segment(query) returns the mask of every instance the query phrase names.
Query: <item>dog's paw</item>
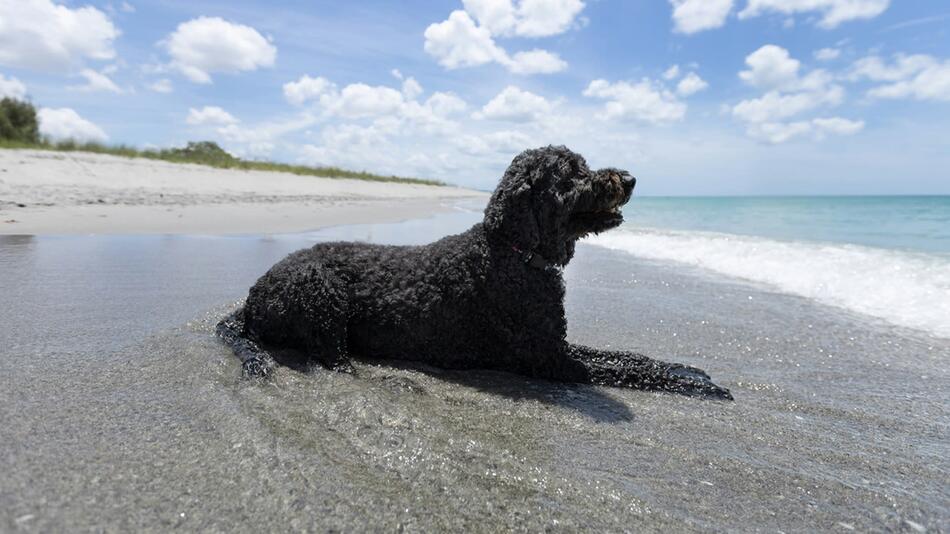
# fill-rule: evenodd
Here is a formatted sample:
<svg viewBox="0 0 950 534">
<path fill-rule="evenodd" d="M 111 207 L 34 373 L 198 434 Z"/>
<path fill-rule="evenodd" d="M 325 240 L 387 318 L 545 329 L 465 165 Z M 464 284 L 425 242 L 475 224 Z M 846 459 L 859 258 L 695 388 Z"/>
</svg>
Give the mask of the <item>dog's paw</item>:
<svg viewBox="0 0 950 534">
<path fill-rule="evenodd" d="M 242 373 L 245 378 L 265 378 L 270 375 L 273 366 L 259 358 L 249 358 L 242 363 Z"/>
<path fill-rule="evenodd" d="M 700 369 L 678 364 L 673 364 L 665 372 L 666 381 L 665 388 L 669 391 L 691 396 L 699 396 L 725 400 L 734 400 L 729 390 L 713 383 L 709 375 Z"/>
</svg>

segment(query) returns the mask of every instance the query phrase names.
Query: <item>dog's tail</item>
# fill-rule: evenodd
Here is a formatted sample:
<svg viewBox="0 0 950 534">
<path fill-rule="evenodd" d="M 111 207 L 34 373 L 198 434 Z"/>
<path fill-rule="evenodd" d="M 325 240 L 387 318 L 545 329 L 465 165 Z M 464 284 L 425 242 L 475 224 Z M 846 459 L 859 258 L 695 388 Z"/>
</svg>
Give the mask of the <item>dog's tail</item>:
<svg viewBox="0 0 950 534">
<path fill-rule="evenodd" d="M 244 308 L 242 307 L 223 318 L 216 326 L 216 334 L 230 347 L 242 362 L 243 375 L 250 377 L 264 377 L 268 375 L 273 367 L 273 359 L 259 344 L 245 336 L 245 321 Z"/>
</svg>

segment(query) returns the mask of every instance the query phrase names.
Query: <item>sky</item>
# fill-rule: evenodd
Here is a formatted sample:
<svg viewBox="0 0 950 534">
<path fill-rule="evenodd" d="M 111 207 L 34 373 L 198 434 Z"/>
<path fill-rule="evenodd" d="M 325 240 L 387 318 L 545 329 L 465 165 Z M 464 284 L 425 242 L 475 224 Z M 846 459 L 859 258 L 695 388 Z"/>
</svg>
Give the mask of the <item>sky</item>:
<svg viewBox="0 0 950 534">
<path fill-rule="evenodd" d="M 545 0 L 347 1 L 290 0 L 213 2 L 205 0 L 0 0 L 0 95 L 29 99 L 38 107 L 42 133 L 54 138 L 75 138 L 150 148 L 179 146 L 190 140 L 213 140 L 240 157 L 430 178 L 481 189 L 492 189 L 514 155 L 527 148 L 560 143 L 584 155 L 591 167 L 621 167 L 636 175 L 641 195 L 950 194 L 950 3 L 942 0 Z"/>
</svg>

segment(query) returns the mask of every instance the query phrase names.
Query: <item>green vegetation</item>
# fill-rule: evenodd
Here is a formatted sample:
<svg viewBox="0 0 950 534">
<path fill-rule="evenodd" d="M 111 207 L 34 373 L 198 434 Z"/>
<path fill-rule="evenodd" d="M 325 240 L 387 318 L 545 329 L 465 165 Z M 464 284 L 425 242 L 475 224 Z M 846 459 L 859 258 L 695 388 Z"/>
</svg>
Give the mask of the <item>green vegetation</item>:
<svg viewBox="0 0 950 534">
<path fill-rule="evenodd" d="M 447 185 L 442 181 L 394 176 L 385 176 L 364 172 L 351 171 L 334 167 L 316 167 L 269 162 L 244 160 L 231 155 L 213 141 L 190 142 L 183 148 L 144 150 L 125 145 L 107 145 L 95 142 L 79 142 L 72 140 L 54 141 L 40 137 L 35 107 L 30 103 L 4 97 L 0 102 L 0 148 L 24 148 L 68 152 L 87 152 L 113 155 L 122 157 L 160 160 L 178 163 L 190 163 L 219 168 L 279 172 L 330 178 L 346 178 L 372 181 L 435 185 Z"/>
<path fill-rule="evenodd" d="M 35 144 L 40 142 L 39 128 L 36 111 L 33 105 L 27 102 L 17 100 L 12 98 L 4 97 L 0 102 L 0 140 L 6 140 L 14 142 Z"/>
</svg>

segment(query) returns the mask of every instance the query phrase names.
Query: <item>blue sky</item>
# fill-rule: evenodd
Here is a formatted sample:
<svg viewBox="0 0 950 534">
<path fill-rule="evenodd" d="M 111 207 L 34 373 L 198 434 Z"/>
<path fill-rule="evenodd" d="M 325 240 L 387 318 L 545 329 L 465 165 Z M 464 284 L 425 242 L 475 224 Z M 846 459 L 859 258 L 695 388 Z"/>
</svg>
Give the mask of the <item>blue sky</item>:
<svg viewBox="0 0 950 534">
<path fill-rule="evenodd" d="M 512 157 L 522 149 L 550 143 L 565 144 L 586 156 L 591 166 L 623 166 L 638 176 L 641 194 L 672 195 L 785 194 L 949 194 L 950 185 L 950 5 L 942 0 L 464 0 L 415 2 L 231 1 L 98 1 L 0 0 L 0 94 L 31 99 L 39 108 L 44 132 L 55 137 L 71 136 L 151 147 L 177 146 L 189 140 L 212 139 L 240 156 L 434 178 L 490 190 Z"/>
</svg>

